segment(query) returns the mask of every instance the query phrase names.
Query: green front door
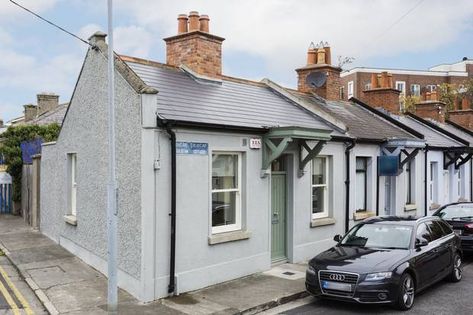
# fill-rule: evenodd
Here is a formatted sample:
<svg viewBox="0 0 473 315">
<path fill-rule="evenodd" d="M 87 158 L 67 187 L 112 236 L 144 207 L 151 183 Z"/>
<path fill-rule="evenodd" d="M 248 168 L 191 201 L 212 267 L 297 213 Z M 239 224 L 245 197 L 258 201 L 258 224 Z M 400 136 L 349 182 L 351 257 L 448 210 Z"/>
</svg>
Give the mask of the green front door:
<svg viewBox="0 0 473 315">
<path fill-rule="evenodd" d="M 272 172 L 271 179 L 271 220 L 272 230 L 271 253 L 272 262 L 286 260 L 286 233 L 287 235 L 286 226 L 286 172 Z"/>
</svg>

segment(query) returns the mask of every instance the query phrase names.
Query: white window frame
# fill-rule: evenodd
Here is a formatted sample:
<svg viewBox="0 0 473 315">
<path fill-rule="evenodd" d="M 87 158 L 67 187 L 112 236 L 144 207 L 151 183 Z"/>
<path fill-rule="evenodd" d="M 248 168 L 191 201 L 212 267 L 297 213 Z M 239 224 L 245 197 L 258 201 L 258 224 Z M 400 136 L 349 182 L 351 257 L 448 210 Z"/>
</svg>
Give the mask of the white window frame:
<svg viewBox="0 0 473 315">
<path fill-rule="evenodd" d="M 420 97 L 421 93 L 421 88 L 420 84 L 411 84 L 410 87 L 410 92 L 412 96 Z M 417 93 L 419 94 L 415 94 L 415 90 L 417 90 Z M 412 87 L 417 87 L 417 89 L 412 89 L 414 88 Z"/>
<path fill-rule="evenodd" d="M 330 185 L 329 178 L 329 157 L 327 156 L 318 156 L 315 158 L 321 158 L 325 160 L 325 176 L 326 180 L 325 184 L 313 184 L 313 162 L 312 160 L 311 167 L 311 190 L 310 192 L 311 196 L 310 201 L 311 199 L 311 207 L 310 205 L 312 219 L 316 219 L 325 218 L 329 216 L 328 205 L 329 207 L 329 189 Z M 316 187 L 322 187 L 324 188 L 323 193 L 324 191 L 324 211 L 319 213 L 314 213 L 313 210 L 313 188 L 315 188 Z"/>
<path fill-rule="evenodd" d="M 68 173 L 69 199 L 68 197 L 69 203 L 69 215 L 77 216 L 77 153 L 67 153 L 68 161 Z"/>
<path fill-rule="evenodd" d="M 462 179 L 463 181 L 462 167 L 460 166 L 457 171 L 456 177 L 457 183 L 457 195 L 458 199 L 462 198 Z"/>
<path fill-rule="evenodd" d="M 437 182 L 438 174 L 438 162 L 434 161 L 430 161 L 429 186 L 429 198 L 430 204 L 437 203 L 438 201 L 438 189 L 437 185 L 438 181 Z"/>
<path fill-rule="evenodd" d="M 406 95 L 406 82 L 404 81 L 396 81 L 395 84 L 396 89 L 397 89 L 401 91 L 401 95 L 404 96 Z M 400 89 L 398 89 L 398 85 L 400 85 L 403 87 Z"/>
<path fill-rule="evenodd" d="M 432 92 L 437 90 L 437 85 L 433 84 L 428 84 L 430 85 L 426 85 L 426 88 L 427 92 Z"/>
<path fill-rule="evenodd" d="M 347 85 L 347 98 L 349 99 L 354 96 L 354 81 L 349 81 Z"/>
<path fill-rule="evenodd" d="M 237 171 L 238 173 L 237 188 L 225 189 L 212 189 L 212 173 L 213 171 L 212 162 L 211 160 L 210 181 L 210 220 L 211 230 L 212 234 L 216 234 L 228 232 L 237 231 L 242 229 L 242 225 L 241 221 L 242 215 L 242 203 L 241 196 L 242 186 L 241 188 L 242 180 L 242 152 L 226 151 L 219 150 L 217 151 L 213 151 L 211 157 L 213 161 L 214 154 L 223 155 L 237 155 L 238 165 Z M 212 217 L 212 197 L 213 193 L 219 193 L 222 192 L 236 192 L 235 203 L 235 224 L 224 225 L 222 226 L 213 226 Z"/>
<path fill-rule="evenodd" d="M 357 195 L 359 193 L 358 188 L 359 190 L 358 180 L 357 182 L 358 178 L 357 174 L 361 172 L 362 173 L 364 173 L 364 181 L 362 185 L 364 190 L 363 197 L 363 201 L 364 207 L 360 208 L 359 209 L 357 205 L 357 201 L 355 198 L 355 211 L 358 212 L 366 211 L 369 208 L 368 203 L 369 185 L 370 179 L 369 177 L 371 161 L 371 157 L 365 156 L 356 156 L 355 159 L 355 185 L 356 189 L 355 191 Z M 364 171 L 358 171 L 357 167 L 357 163 L 356 163 L 358 159 L 364 159 L 365 163 L 365 167 Z"/>
<path fill-rule="evenodd" d="M 364 87 L 366 91 L 367 90 L 371 90 L 372 89 L 371 84 L 371 82 L 367 82 L 369 83 L 366 83 Z"/>
<path fill-rule="evenodd" d="M 406 164 L 406 173 L 405 171 L 406 177 L 406 205 L 411 204 L 416 204 L 416 191 L 415 187 L 416 181 L 416 175 L 415 158 L 407 163 Z"/>
</svg>

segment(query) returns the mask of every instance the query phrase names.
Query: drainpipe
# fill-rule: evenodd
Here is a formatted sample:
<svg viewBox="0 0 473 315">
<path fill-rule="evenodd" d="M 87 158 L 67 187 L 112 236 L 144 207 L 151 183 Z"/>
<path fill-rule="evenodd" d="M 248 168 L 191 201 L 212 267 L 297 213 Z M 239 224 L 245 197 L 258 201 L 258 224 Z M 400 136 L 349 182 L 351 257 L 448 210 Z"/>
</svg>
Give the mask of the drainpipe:
<svg viewBox="0 0 473 315">
<path fill-rule="evenodd" d="M 176 135 L 172 128 L 171 124 L 168 121 L 158 118 L 158 126 L 164 128 L 170 137 L 171 143 L 171 210 L 170 214 L 171 219 L 170 248 L 170 275 L 168 289 L 168 293 L 171 294 L 175 292 L 175 260 L 176 238 Z"/>
<path fill-rule="evenodd" d="M 428 155 L 428 151 L 429 149 L 427 143 L 425 147 L 424 162 L 424 198 L 425 208 L 424 213 L 426 217 L 428 214 L 428 204 L 427 200 L 428 192 L 427 183 L 428 165 L 427 166 L 428 158 L 427 160 Z"/>
<path fill-rule="evenodd" d="M 376 174 L 376 216 L 379 216 L 379 186 L 380 182 L 379 169 L 379 157 L 377 157 Z"/>
<path fill-rule="evenodd" d="M 350 150 L 356 145 L 355 140 L 352 140 L 347 146 L 345 150 L 346 166 L 346 178 L 345 182 L 346 188 L 346 201 L 345 222 L 345 233 L 348 232 L 349 228 L 349 221 L 350 215 L 349 217 L 350 205 L 349 203 L 350 199 Z"/>
<path fill-rule="evenodd" d="M 470 161 L 470 169 L 469 173 L 470 177 L 470 202 L 473 201 L 473 176 L 472 178 L 473 170 L 473 161 L 471 158 Z"/>
</svg>

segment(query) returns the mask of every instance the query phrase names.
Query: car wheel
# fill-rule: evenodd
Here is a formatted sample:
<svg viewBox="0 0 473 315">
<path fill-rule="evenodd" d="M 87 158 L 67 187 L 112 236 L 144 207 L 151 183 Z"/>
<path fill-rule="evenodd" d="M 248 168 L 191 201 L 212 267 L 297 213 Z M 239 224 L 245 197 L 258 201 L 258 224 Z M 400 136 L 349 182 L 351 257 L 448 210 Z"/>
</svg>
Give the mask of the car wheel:
<svg viewBox="0 0 473 315">
<path fill-rule="evenodd" d="M 397 302 L 396 307 L 400 310 L 407 310 L 411 308 L 414 302 L 415 292 L 415 286 L 413 277 L 408 273 L 404 273 L 401 277 L 400 282 L 399 293 Z"/>
<path fill-rule="evenodd" d="M 461 256 L 457 253 L 456 253 L 454 257 L 454 262 L 452 272 L 449 278 L 450 281 L 455 282 L 459 282 L 462 278 L 462 269 L 463 269 Z"/>
</svg>

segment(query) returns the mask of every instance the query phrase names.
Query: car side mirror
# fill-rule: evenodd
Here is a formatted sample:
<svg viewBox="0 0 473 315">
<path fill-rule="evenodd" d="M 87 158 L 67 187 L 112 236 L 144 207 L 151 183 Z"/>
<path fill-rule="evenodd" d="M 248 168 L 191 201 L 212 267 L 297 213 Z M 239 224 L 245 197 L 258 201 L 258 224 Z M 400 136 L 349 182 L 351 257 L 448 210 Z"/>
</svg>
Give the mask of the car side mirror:
<svg viewBox="0 0 473 315">
<path fill-rule="evenodd" d="M 338 243 L 339 242 L 342 240 L 342 236 L 338 234 L 334 236 L 333 240 Z"/>
<path fill-rule="evenodd" d="M 416 238 L 416 240 L 415 244 L 417 248 L 423 247 L 428 245 L 429 242 L 426 239 L 422 238 L 423 239 Z"/>
</svg>

